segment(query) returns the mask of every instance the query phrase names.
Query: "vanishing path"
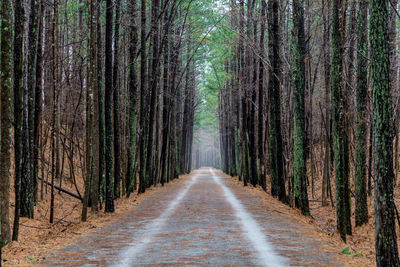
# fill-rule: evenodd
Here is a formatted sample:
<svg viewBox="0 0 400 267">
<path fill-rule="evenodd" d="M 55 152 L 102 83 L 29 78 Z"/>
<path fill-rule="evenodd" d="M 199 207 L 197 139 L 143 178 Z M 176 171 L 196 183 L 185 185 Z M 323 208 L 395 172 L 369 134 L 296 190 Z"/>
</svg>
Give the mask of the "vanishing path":
<svg viewBox="0 0 400 267">
<path fill-rule="evenodd" d="M 97 229 L 78 240 L 79 244 L 67 247 L 45 258 L 47 265 L 54 266 L 136 266 L 150 265 L 177 266 L 187 265 L 195 266 L 338 266 L 330 256 L 321 251 L 322 243 L 314 240 L 310 233 L 303 229 L 295 220 L 281 216 L 274 212 L 268 211 L 259 197 L 248 195 L 241 186 L 212 169 L 201 169 L 174 185 L 162 189 L 144 202 L 123 219 L 104 228 Z"/>
</svg>

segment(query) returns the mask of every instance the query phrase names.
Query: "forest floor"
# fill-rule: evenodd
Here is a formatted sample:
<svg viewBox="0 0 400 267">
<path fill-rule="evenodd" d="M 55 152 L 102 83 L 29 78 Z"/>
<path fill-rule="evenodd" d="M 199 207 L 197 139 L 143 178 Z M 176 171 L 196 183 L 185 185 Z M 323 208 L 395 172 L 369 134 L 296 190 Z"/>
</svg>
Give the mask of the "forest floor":
<svg viewBox="0 0 400 267">
<path fill-rule="evenodd" d="M 30 266 L 42 261 L 44 256 L 49 252 L 64 247 L 73 242 L 78 238 L 86 234 L 89 230 L 103 227 L 108 224 L 118 221 L 134 208 L 161 189 L 161 186 L 149 188 L 144 194 L 131 194 L 129 199 L 124 197 L 120 199 L 115 200 L 116 211 L 112 214 L 105 213 L 101 211 L 95 214 L 90 212 L 90 208 L 88 208 L 88 217 L 87 222 L 81 222 L 82 204 L 80 200 L 71 197 L 55 189 L 55 215 L 54 224 L 49 223 L 51 187 L 44 186 L 44 197 L 35 208 L 34 219 L 21 218 L 18 242 L 11 242 L 3 248 L 3 266 Z M 14 190 L 12 188 L 10 198 L 11 202 L 10 208 L 11 228 L 14 217 Z M 63 181 L 62 188 L 75 193 L 76 189 L 72 182 Z M 83 193 L 83 183 L 78 180 L 77 186 Z M 172 186 L 179 180 L 175 180 L 165 186 L 167 187 Z"/>
<path fill-rule="evenodd" d="M 80 266 L 84 264 L 99 266 L 133 266 L 149 264 L 171 265 L 178 266 L 186 265 L 243 266 L 350 266 L 356 265 L 367 266 L 370 262 L 365 258 L 355 258 L 340 254 L 342 246 L 334 242 L 327 242 L 326 233 L 319 232 L 314 225 L 310 225 L 310 218 L 303 217 L 275 199 L 271 198 L 258 188 L 243 188 L 241 183 L 215 170 L 206 168 L 194 172 L 161 189 L 150 196 L 138 206 L 117 219 L 93 229 L 86 229 L 80 237 L 57 246 L 37 252 L 36 264 L 55 266 Z"/>
<path fill-rule="evenodd" d="M 245 187 L 245 191 L 262 199 L 266 209 L 286 217 L 294 219 L 301 225 L 309 228 L 314 233 L 314 237 L 322 242 L 335 256 L 337 261 L 345 266 L 376 266 L 375 259 L 374 234 L 373 203 L 373 197 L 368 197 L 369 213 L 369 223 L 361 227 L 354 228 L 354 209 L 352 214 L 353 236 L 347 236 L 347 243 L 343 242 L 339 234 L 336 229 L 336 209 L 330 205 L 323 208 L 320 201 L 321 193 L 321 187 L 315 186 L 314 199 L 310 188 L 308 193 L 310 201 L 310 209 L 311 217 L 302 215 L 300 211 L 292 208 L 271 196 L 270 191 L 266 193 L 260 186 L 254 187 L 250 185 Z M 238 180 L 238 177 L 233 177 L 227 176 L 237 183 L 243 186 L 243 182 Z M 315 185 L 320 185 L 322 181 L 316 180 Z M 354 207 L 354 199 L 352 199 L 352 207 Z M 335 192 L 334 184 L 331 191 Z"/>
<path fill-rule="evenodd" d="M 369 266 L 375 266 L 376 264 L 375 242 L 374 205 L 374 201 L 373 190 L 372 195 L 367 198 L 368 208 L 368 212 L 369 218 L 368 223 L 360 227 L 355 227 L 355 201 L 353 193 L 351 199 L 351 210 L 352 236 L 347 236 L 346 244 L 342 241 L 336 227 L 336 206 L 332 207 L 330 201 L 328 206 L 323 207 L 321 201 L 320 203 L 322 192 L 322 181 L 317 178 L 315 182 L 316 188 L 315 186 L 314 198 L 310 189 L 308 193 L 309 199 L 315 201 L 310 201 L 310 209 L 313 219 L 308 222 L 312 225 L 315 225 L 317 230 L 325 237 L 327 242 L 333 243 L 342 248 L 350 248 L 352 252 L 353 257 L 349 256 L 349 258 L 353 258 L 354 265 L 361 263 L 365 259 Z M 395 192 L 395 201 L 398 206 L 400 202 L 400 194 L 399 187 L 396 187 Z M 333 178 L 331 181 L 333 194 L 335 194 L 335 182 Z M 355 193 L 353 180 L 351 182 L 351 191 Z M 361 259 L 353 255 L 362 255 Z M 333 195 L 334 206 L 335 204 L 335 195 Z M 397 235 L 399 238 L 399 229 L 397 229 Z M 361 266 L 365 266 L 363 263 Z"/>
<path fill-rule="evenodd" d="M 275 212 L 284 214 L 299 221 L 299 223 L 310 226 L 314 229 L 316 236 L 321 240 L 334 249 L 341 257 L 341 262 L 346 266 L 376 266 L 375 257 L 375 245 L 374 202 L 373 189 L 371 196 L 368 196 L 368 212 L 369 218 L 368 223 L 360 227 L 355 227 L 355 217 L 354 213 L 355 201 L 354 196 L 351 197 L 352 205 L 352 235 L 347 237 L 346 243 L 341 239 L 340 235 L 336 229 L 336 206 L 332 207 L 330 200 L 328 206 L 323 207 L 321 202 L 322 188 L 322 176 L 316 175 L 314 182 L 315 186 L 313 195 L 310 185 L 308 188 L 308 193 L 311 217 L 303 216 L 299 210 L 293 209 L 272 197 L 269 190 L 267 193 L 260 187 L 246 186 L 245 190 L 252 194 L 259 196 L 265 203 L 266 208 L 274 207 Z M 395 186 L 395 202 L 397 207 L 400 207 L 400 186 Z M 335 194 L 335 182 L 331 177 L 332 191 Z M 237 177 L 230 178 L 243 186 L 243 182 L 239 181 Z M 354 192 L 354 181 L 351 180 L 351 191 Z M 398 226 L 396 230 L 398 239 L 400 236 L 400 230 Z M 332 196 L 335 205 L 335 195 Z M 269 180 L 266 185 L 270 185 Z"/>
<path fill-rule="evenodd" d="M 344 248 L 349 247 L 353 251 L 353 255 L 360 253 L 363 255 L 362 259 L 366 259 L 369 266 L 376 266 L 375 239 L 374 208 L 374 192 L 372 188 L 371 196 L 367 197 L 369 219 L 367 224 L 360 227 L 355 227 L 355 200 L 353 192 L 355 191 L 354 179 L 350 178 L 351 193 L 351 208 L 352 236 L 347 236 L 347 242 L 345 243 L 341 240 L 340 236 L 336 229 L 336 207 L 328 206 L 323 208 L 320 201 L 322 193 L 322 175 L 316 175 L 315 183 L 314 197 L 311 191 L 311 187 L 309 187 L 308 195 L 310 200 L 316 200 L 310 202 L 310 208 L 313 219 L 310 224 L 315 225 L 322 236 L 327 237 L 327 241 L 332 242 Z M 396 186 L 394 188 L 394 198 L 395 204 L 399 209 L 400 205 L 400 187 L 397 180 Z M 335 183 L 334 176 L 331 176 L 331 180 L 334 204 L 335 204 Z M 398 241 L 400 237 L 400 225 L 396 230 Z M 358 262 L 357 257 L 353 257 L 354 265 Z M 354 178 L 354 172 L 349 176 Z M 397 225 L 397 219 L 395 224 Z M 361 266 L 366 266 L 362 264 Z"/>
<path fill-rule="evenodd" d="M 116 201 L 116 214 L 90 214 L 88 222 L 80 223 L 81 205 L 79 201 L 56 191 L 56 223 L 52 225 L 48 224 L 49 206 L 49 192 L 35 210 L 35 220 L 21 219 L 20 242 L 12 242 L 3 249 L 3 266 L 24 266 L 48 264 L 70 266 L 79 266 L 84 263 L 92 263 L 100 266 L 116 264 L 115 260 L 127 259 L 118 266 L 131 266 L 133 262 L 175 264 L 191 264 L 200 265 L 204 263 L 216 265 L 229 263 L 233 265 L 263 265 L 263 259 L 260 255 L 267 254 L 297 266 L 375 266 L 373 216 L 368 225 L 354 229 L 354 235 L 348 238 L 347 244 L 343 243 L 336 231 L 335 209 L 330 207 L 321 207 L 321 202 L 310 202 L 312 218 L 304 216 L 264 192 L 261 188 L 249 186 L 244 188 L 241 181 L 209 169 L 202 169 L 164 186 L 152 188 L 142 195 L 133 194 L 130 199 L 120 199 Z M 347 255 L 340 252 L 348 246 L 354 255 Z M 62 186 L 73 191 L 72 185 L 66 184 Z M 251 217 L 249 225 L 242 219 Z M 266 239 L 258 239 L 262 232 Z M 316 188 L 316 200 L 320 190 Z M 226 196 L 230 191 L 232 195 L 230 199 Z M 372 198 L 368 198 L 372 210 Z M 356 253 L 362 253 L 362 257 L 358 257 Z M 242 212 L 242 218 L 236 214 Z M 145 249 L 147 253 L 138 253 Z"/>
</svg>

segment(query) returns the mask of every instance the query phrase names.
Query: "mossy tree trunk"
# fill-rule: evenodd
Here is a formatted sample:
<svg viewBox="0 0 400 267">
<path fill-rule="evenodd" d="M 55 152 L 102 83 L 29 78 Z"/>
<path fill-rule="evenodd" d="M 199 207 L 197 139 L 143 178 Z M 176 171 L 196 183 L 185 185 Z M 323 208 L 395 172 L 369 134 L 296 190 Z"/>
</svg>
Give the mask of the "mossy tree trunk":
<svg viewBox="0 0 400 267">
<path fill-rule="evenodd" d="M 358 2 L 357 31 L 357 50 L 358 52 L 357 59 L 356 104 L 356 120 L 355 161 L 355 221 L 356 227 L 368 222 L 367 190 L 366 163 L 367 136 L 368 130 L 367 126 L 368 114 L 367 103 L 368 105 L 368 72 L 367 51 L 368 47 L 367 40 L 368 4 L 368 0 L 363 0 Z"/>
<path fill-rule="evenodd" d="M 391 81 L 390 65 L 388 16 L 389 0 L 371 0 L 370 5 L 370 33 L 371 51 L 372 65 L 372 89 L 373 111 L 374 165 L 375 222 L 375 238 L 376 260 L 377 266 L 381 267 L 386 266 L 400 266 L 397 241 L 395 222 L 395 205 L 393 197 L 394 182 L 393 161 L 393 148 L 392 143 L 393 139 L 392 120 Z"/>
<path fill-rule="evenodd" d="M 138 37 L 137 32 L 136 20 L 137 12 L 137 5 L 136 0 L 130 2 L 128 8 L 130 19 L 130 40 L 131 40 L 129 48 L 129 75 L 128 79 L 129 101 L 129 133 L 128 166 L 126 182 L 127 198 L 136 188 L 136 183 L 137 149 L 136 143 L 137 135 L 137 86 L 137 62 L 136 58 Z"/>
<path fill-rule="evenodd" d="M 283 149 L 281 128 L 280 87 L 281 73 L 280 42 L 279 11 L 279 0 L 270 0 L 269 5 L 269 44 L 270 54 L 269 54 L 271 65 L 269 80 L 269 86 L 268 90 L 269 96 L 269 126 L 270 136 L 269 140 L 270 166 L 271 192 L 273 196 L 277 197 L 282 201 L 286 201 L 285 185 L 283 167 Z"/>
<path fill-rule="evenodd" d="M 306 176 L 306 166 L 305 135 L 306 131 L 305 126 L 305 48 L 304 21 L 304 13 L 303 0 L 294 0 L 293 3 L 293 39 L 294 41 L 292 58 L 293 62 L 292 67 L 294 114 L 294 143 L 294 197 L 295 207 L 301 209 L 302 213 L 309 216 L 309 207 L 307 191 Z"/>
<path fill-rule="evenodd" d="M 11 237 L 10 230 L 9 203 L 10 201 L 10 177 L 11 155 L 11 122 L 12 118 L 11 109 L 12 71 L 11 42 L 12 38 L 11 19 L 10 15 L 12 11 L 11 0 L 2 0 L 0 12 L 1 20 L 1 48 L 0 52 L 1 90 L 1 111 L 0 115 L 1 125 L 1 139 L 0 162 L 0 233 L 0 248 L 9 242 Z"/>
<path fill-rule="evenodd" d="M 348 210 L 350 207 L 350 202 L 349 179 L 347 169 L 348 164 L 346 161 L 348 160 L 346 152 L 345 131 L 345 115 L 343 94 L 342 90 L 343 84 L 343 24 L 340 22 L 343 5 L 341 0 L 334 0 L 332 7 L 332 97 L 333 119 L 333 135 L 334 157 L 335 168 L 337 216 L 337 227 L 343 240 L 346 240 L 346 235 L 351 234 L 351 222 Z"/>
</svg>

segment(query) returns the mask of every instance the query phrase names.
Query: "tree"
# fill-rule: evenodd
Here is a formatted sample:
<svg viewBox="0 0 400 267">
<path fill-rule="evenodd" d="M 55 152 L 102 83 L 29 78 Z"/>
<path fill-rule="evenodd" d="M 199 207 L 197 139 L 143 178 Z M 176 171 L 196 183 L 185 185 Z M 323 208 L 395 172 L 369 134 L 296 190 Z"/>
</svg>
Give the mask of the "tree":
<svg viewBox="0 0 400 267">
<path fill-rule="evenodd" d="M 59 105 L 60 107 L 59 98 L 59 91 L 57 90 L 58 76 L 58 51 L 56 45 L 58 38 L 58 4 L 59 4 L 58 0 L 55 0 L 53 6 L 52 34 L 52 38 L 51 57 L 52 61 L 51 68 L 51 75 L 52 97 L 52 101 L 53 107 L 51 117 L 52 122 L 51 123 L 52 128 L 51 131 L 52 136 L 51 139 L 51 189 L 50 212 L 50 223 L 54 223 L 54 206 L 55 198 L 54 191 L 55 181 L 60 179 L 60 175 L 59 146 L 59 136 L 60 122 Z"/>
<path fill-rule="evenodd" d="M 395 225 L 395 206 L 393 198 L 394 177 L 393 166 L 393 151 L 392 142 L 393 138 L 392 125 L 391 81 L 390 72 L 389 35 L 388 20 L 387 22 L 389 2 L 388 0 L 371 0 L 370 5 L 370 38 L 372 65 L 372 90 L 373 112 L 374 155 L 374 169 L 375 219 L 375 240 L 376 258 L 377 266 L 400 266 Z"/>
<path fill-rule="evenodd" d="M 100 167 L 100 160 L 104 154 L 101 157 L 100 148 L 100 130 L 99 123 L 100 125 L 99 106 L 99 86 L 98 67 L 98 63 L 102 61 L 98 57 L 98 47 L 97 24 L 99 15 L 98 8 L 95 1 L 92 1 L 89 8 L 90 12 L 89 20 L 90 40 L 89 48 L 90 54 L 90 82 L 91 90 L 93 94 L 92 103 L 93 121 L 92 119 L 93 134 L 92 138 L 93 154 L 93 161 L 92 165 L 93 169 L 92 176 L 92 188 L 91 190 L 92 212 L 97 213 L 99 209 L 99 191 L 101 178 L 103 173 Z"/>
<path fill-rule="evenodd" d="M 269 140 L 270 165 L 271 191 L 272 195 L 277 197 L 282 201 L 286 201 L 285 185 L 283 171 L 283 150 L 281 128 L 280 92 L 281 63 L 280 56 L 280 38 L 279 15 L 279 0 L 270 0 L 269 7 L 269 14 L 270 18 L 269 25 L 269 44 L 270 54 L 269 54 L 271 65 L 269 80 L 269 86 L 268 90 L 269 94 L 269 129 L 270 133 Z"/>
<path fill-rule="evenodd" d="M 169 142 L 169 129 L 170 107 L 170 99 L 168 96 L 170 93 L 170 56 L 170 37 L 171 39 L 169 24 L 169 7 L 167 3 L 166 9 L 163 20 L 164 26 L 163 28 L 165 43 L 163 61 L 163 100 L 162 123 L 162 130 L 161 134 L 162 138 L 161 152 L 160 163 L 161 173 L 161 177 L 160 181 L 163 186 L 166 181 L 167 183 L 168 170 L 168 155 L 167 157 Z"/>
<path fill-rule="evenodd" d="M 256 139 L 257 137 L 257 125 L 256 120 L 257 116 L 257 112 L 255 103 L 257 102 L 257 92 L 256 88 L 257 76 L 257 61 L 254 54 L 250 50 L 250 45 L 247 45 L 247 58 L 248 84 L 249 98 L 252 101 L 247 101 L 249 115 L 248 116 L 249 122 L 247 131 L 249 140 L 248 147 L 249 145 L 249 156 L 250 162 L 249 167 L 250 181 L 253 186 L 259 185 L 258 162 L 258 157 L 257 152 L 258 152 Z M 254 10 L 255 8 L 255 1 L 248 0 L 248 21 L 247 25 L 248 41 L 253 40 L 257 44 L 257 24 L 255 20 Z"/>
<path fill-rule="evenodd" d="M 138 188 L 139 193 L 144 193 L 146 189 L 147 185 L 146 174 L 146 155 L 147 125 L 147 116 L 148 110 L 147 105 L 147 96 L 148 92 L 147 83 L 147 63 L 146 40 L 146 0 L 141 0 L 141 17 L 140 50 L 140 54 L 141 58 L 140 63 L 140 130 L 139 139 L 140 153 L 139 151 L 140 158 L 139 189 Z"/>
<path fill-rule="evenodd" d="M 106 192 L 106 197 L 105 212 L 114 212 L 114 201 L 113 158 L 113 133 L 112 110 L 112 93 L 113 89 L 112 78 L 113 74 L 112 57 L 112 40 L 113 26 L 113 5 L 112 0 L 106 0 L 106 17 L 105 40 L 105 168 L 106 186 L 105 184 Z"/>
<path fill-rule="evenodd" d="M 324 122 L 325 138 L 324 168 L 322 182 L 322 206 L 327 206 L 328 197 L 330 196 L 332 208 L 333 206 L 333 198 L 331 190 L 331 182 L 330 178 L 331 168 L 331 162 L 333 158 L 331 155 L 332 151 L 331 116 L 330 112 L 331 108 L 331 68 L 330 43 L 331 29 L 330 25 L 331 11 L 331 2 L 329 1 L 327 5 L 327 9 L 323 4 L 324 26 L 323 30 L 324 32 L 324 48 L 323 46 L 324 57 L 323 61 L 324 67 L 324 71 L 325 101 L 325 118 Z"/>
<path fill-rule="evenodd" d="M 193 103 L 193 93 L 194 95 L 193 89 L 194 89 L 191 83 L 192 65 L 190 61 L 190 57 L 189 53 L 187 57 L 187 61 L 188 67 L 186 73 L 185 94 L 184 107 L 182 127 L 182 148 L 180 158 L 180 169 L 182 173 L 189 173 L 190 171 L 187 164 L 190 160 L 189 159 L 188 151 L 192 141 L 190 137 L 190 132 L 193 127 L 191 117 L 192 112 L 191 111 Z M 191 51 L 191 42 L 190 33 L 191 29 L 189 27 L 188 32 L 187 51 Z"/>
<path fill-rule="evenodd" d="M 265 67 L 264 63 L 265 51 L 264 47 L 265 37 L 266 20 L 266 16 L 267 0 L 262 0 L 261 3 L 262 4 L 261 17 L 260 39 L 259 43 L 260 55 L 259 63 L 258 100 L 258 154 L 260 162 L 260 176 L 261 184 L 264 190 L 266 190 L 266 179 L 265 175 L 266 171 L 265 156 L 264 134 L 265 114 L 265 82 L 264 71 Z"/>
<path fill-rule="evenodd" d="M 144 168 L 146 168 L 145 173 L 146 180 L 150 185 L 154 185 L 155 172 L 153 172 L 154 168 L 155 159 L 154 154 L 155 149 L 153 135 L 154 137 L 155 124 L 156 112 L 157 110 L 156 103 L 158 92 L 158 85 L 159 55 L 160 48 L 159 47 L 159 10 L 160 0 L 152 0 L 152 4 L 151 33 L 152 37 L 151 46 L 152 50 L 151 55 L 151 60 L 149 70 L 148 77 L 149 86 L 148 91 L 150 102 L 148 102 L 149 106 L 149 112 L 145 114 L 149 114 L 147 130 L 149 130 L 146 132 L 147 138 L 146 165 Z"/>
<path fill-rule="evenodd" d="M 23 143 L 23 160 L 21 182 L 21 199 L 20 216 L 23 217 L 33 218 L 34 208 L 34 196 L 33 192 L 35 187 L 34 183 L 35 177 L 33 177 L 33 157 L 32 153 L 33 149 L 34 100 L 36 60 L 37 31 L 36 0 L 30 0 L 30 9 L 28 21 L 28 40 L 27 44 L 28 50 L 25 63 L 24 74 L 26 74 L 26 81 L 23 82 L 23 125 L 22 129 Z"/>
<path fill-rule="evenodd" d="M 119 73 L 119 48 L 120 14 L 120 0 L 116 0 L 115 5 L 115 25 L 114 48 L 114 56 L 113 75 L 112 73 L 113 81 L 113 118 L 114 118 L 113 122 L 114 132 L 113 130 L 114 144 L 114 197 L 120 197 L 121 168 L 121 162 L 120 151 L 121 147 L 120 142 L 120 138 L 119 101 L 120 96 Z"/>
<path fill-rule="evenodd" d="M 358 53 L 357 60 L 357 82 L 356 105 L 357 112 L 356 117 L 356 141 L 355 178 L 355 193 L 356 197 L 355 204 L 355 222 L 356 226 L 360 226 L 368 222 L 367 189 L 366 164 L 367 132 L 368 108 L 367 110 L 368 96 L 368 73 L 367 50 L 368 46 L 367 42 L 368 0 L 364 0 L 358 2 L 357 31 L 357 49 Z"/>
<path fill-rule="evenodd" d="M 293 35 L 294 43 L 293 48 L 292 67 L 293 85 L 294 117 L 294 188 L 294 200 L 295 206 L 301 210 L 304 215 L 309 215 L 309 208 L 307 192 L 306 173 L 305 132 L 305 120 L 304 116 L 305 112 L 305 52 L 304 17 L 303 0 L 293 0 L 293 21 L 294 19 Z"/>
<path fill-rule="evenodd" d="M 343 26 L 340 20 L 341 9 L 343 8 L 341 0 L 334 0 L 332 7 L 332 96 L 333 118 L 333 133 L 334 155 L 335 168 L 337 215 L 337 227 L 343 240 L 346 240 L 346 235 L 351 234 L 350 207 L 350 201 L 349 180 L 346 166 L 348 166 L 346 150 L 345 133 L 345 115 L 343 94 L 342 90 L 343 76 Z"/>
<path fill-rule="evenodd" d="M 129 93 L 129 142 L 127 170 L 126 187 L 127 193 L 126 191 L 127 197 L 136 189 L 137 183 L 136 179 L 137 153 L 136 139 L 137 139 L 137 70 L 137 60 L 136 58 L 138 37 L 137 30 L 136 20 L 137 12 L 137 5 L 136 1 L 130 1 L 128 8 L 130 19 L 130 27 L 129 34 L 131 42 L 129 48 L 129 75 L 128 81 Z"/>
<path fill-rule="evenodd" d="M 247 181 L 248 177 L 245 173 L 246 168 L 245 165 L 247 153 L 247 148 L 246 144 L 247 142 L 247 138 L 245 138 L 245 122 L 243 119 L 245 111 L 243 108 L 243 100 L 245 93 L 245 81 L 244 64 L 245 66 L 244 57 L 244 21 L 245 17 L 244 8 L 244 0 L 240 0 L 239 3 L 239 37 L 237 51 L 237 62 L 238 70 L 237 68 L 238 90 L 238 103 L 237 101 L 238 109 L 238 127 L 240 143 L 240 165 L 239 180 L 243 180 L 244 186 L 247 186 Z"/>
<path fill-rule="evenodd" d="M 11 124 L 12 116 L 11 112 L 12 68 L 11 64 L 12 60 L 11 55 L 11 38 L 12 34 L 11 25 L 11 19 L 9 15 L 11 12 L 11 1 L 7 0 L 3 0 L 1 4 L 0 14 L 1 18 L 1 48 L 0 52 L 1 90 L 1 114 L 0 112 L 1 128 L 0 169 L 0 223 L 0 252 L 2 246 L 10 241 L 11 234 L 10 233 L 9 213 L 10 185 L 11 141 Z"/>
<path fill-rule="evenodd" d="M 41 122 L 42 104 L 42 98 L 40 97 L 43 91 L 42 85 L 43 71 L 43 57 L 42 53 L 43 31 L 43 7 L 44 5 L 41 0 L 39 4 L 38 27 L 38 32 L 36 58 L 36 72 L 35 89 L 34 96 L 35 94 L 34 103 L 34 111 L 33 150 L 32 154 L 33 160 L 33 169 L 32 174 L 34 185 L 34 194 L 35 204 L 39 203 L 38 202 L 38 183 L 39 161 L 39 151 L 40 129 Z"/>
<path fill-rule="evenodd" d="M 101 8 L 103 0 L 98 0 L 97 7 L 97 47 L 97 108 L 97 112 L 96 116 L 97 118 L 98 126 L 95 132 L 99 133 L 98 134 L 98 148 L 99 152 L 98 159 L 98 184 L 99 182 L 98 190 L 100 202 L 101 204 L 105 198 L 105 177 L 104 173 L 105 169 L 105 125 L 104 102 L 103 77 L 103 57 L 102 34 L 102 27 L 101 18 L 102 10 Z"/>
<path fill-rule="evenodd" d="M 98 141 L 98 135 L 95 136 L 94 131 L 95 128 L 93 124 L 94 112 L 94 100 L 96 100 L 97 93 L 96 64 L 96 27 L 95 29 L 96 21 L 96 10 L 94 1 L 91 1 L 89 8 L 88 24 L 90 32 L 89 37 L 89 63 L 88 70 L 89 82 L 87 87 L 86 98 L 86 151 L 85 182 L 85 188 L 81 218 L 82 222 L 87 220 L 87 208 L 89 203 L 89 199 L 91 195 L 91 191 L 97 192 L 98 182 L 93 180 L 98 179 L 98 164 L 94 164 L 94 162 L 98 163 L 98 146 L 94 146 Z M 92 195 L 92 206 L 94 211 L 97 211 L 97 194 Z"/>
<path fill-rule="evenodd" d="M 24 9 L 21 0 L 16 0 L 14 3 L 14 50 L 13 54 L 14 70 L 14 82 L 13 86 L 14 96 L 14 149 L 15 179 L 14 183 L 15 191 L 15 208 L 12 240 L 16 241 L 18 240 L 19 222 L 21 201 L 20 191 L 22 172 L 22 117 L 23 113 L 22 92 L 22 67 L 23 58 L 22 54 L 23 42 L 23 23 Z"/>
<path fill-rule="evenodd" d="M 23 208 L 21 213 L 33 219 L 34 213 L 34 205 L 37 201 L 37 183 L 38 185 L 37 173 L 35 167 L 35 137 L 34 133 L 35 129 L 35 120 L 36 122 L 35 113 L 36 89 L 36 84 L 41 82 L 36 80 L 37 62 L 39 58 L 37 54 L 38 40 L 38 18 L 40 14 L 38 14 L 38 0 L 30 0 L 30 12 L 28 24 L 28 51 L 27 72 L 27 82 L 26 86 L 27 96 L 27 108 L 25 109 L 27 112 L 27 123 L 28 145 L 27 149 L 30 153 L 26 153 L 25 158 L 29 155 L 28 162 L 29 171 L 28 184 L 27 200 L 26 210 Z"/>
</svg>

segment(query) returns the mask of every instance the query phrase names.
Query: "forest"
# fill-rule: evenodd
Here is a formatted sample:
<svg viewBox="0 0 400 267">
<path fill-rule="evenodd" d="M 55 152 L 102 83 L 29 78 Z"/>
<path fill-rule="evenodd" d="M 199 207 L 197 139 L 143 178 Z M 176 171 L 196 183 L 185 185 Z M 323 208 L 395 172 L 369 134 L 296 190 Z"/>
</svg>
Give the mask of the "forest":
<svg viewBox="0 0 400 267">
<path fill-rule="evenodd" d="M 96 220 L 98 214 L 113 214 L 125 205 L 133 206 L 133 200 L 166 186 L 173 186 L 186 176 L 208 167 L 221 171 L 247 188 L 257 188 L 296 212 L 298 217 L 308 218 L 325 227 L 324 235 L 337 236 L 343 247 L 372 235 L 372 240 L 361 241 L 377 266 L 400 266 L 398 242 L 400 193 L 398 182 L 400 171 L 400 95 L 399 40 L 400 10 L 398 0 L 51 0 L 0 0 L 0 247 L 0 265 L 15 264 L 8 256 L 29 229 L 52 229 Z M 217 175 L 211 169 L 209 176 L 216 179 Z M 1 251 L 7 255 L 7 261 L 1 259 Z M 366 250 L 356 254 L 366 258 Z"/>
</svg>

